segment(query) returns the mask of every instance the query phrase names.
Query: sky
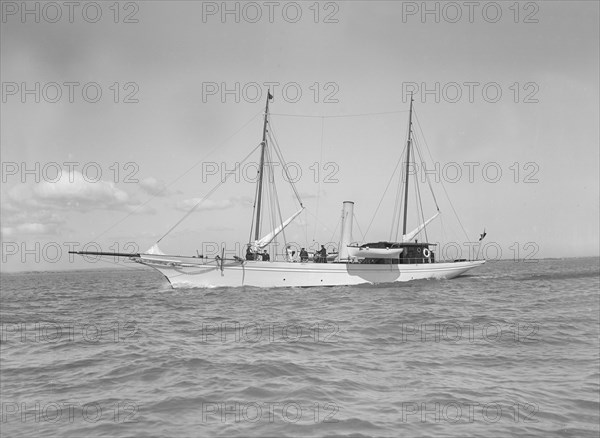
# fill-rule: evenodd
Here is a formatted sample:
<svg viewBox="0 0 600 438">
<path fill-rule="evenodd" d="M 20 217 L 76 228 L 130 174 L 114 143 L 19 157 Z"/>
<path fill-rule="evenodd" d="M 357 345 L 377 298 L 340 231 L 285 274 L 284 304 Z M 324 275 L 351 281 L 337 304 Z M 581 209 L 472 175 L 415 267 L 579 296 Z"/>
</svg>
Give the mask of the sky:
<svg viewBox="0 0 600 438">
<path fill-rule="evenodd" d="M 428 229 L 428 241 L 441 243 L 438 250 L 452 258 L 457 245 L 467 258 L 469 246 L 485 228 L 487 245 L 479 256 L 519 261 L 549 257 L 599 256 L 599 3 L 590 1 L 492 2 L 402 2 L 380 1 L 318 2 L 222 2 L 166 1 L 128 2 L 2 2 L 0 41 L 2 96 L 0 120 L 2 272 L 112 267 L 112 263 L 69 256 L 68 249 L 134 252 L 147 250 L 220 181 L 223 172 L 234 171 L 227 182 L 159 243 L 168 254 L 218 254 L 222 245 L 232 254 L 240 254 L 250 234 L 257 153 L 235 168 L 261 142 L 264 104 L 268 86 L 273 92 L 270 127 L 291 169 L 306 210 L 286 231 L 286 239 L 307 247 L 335 240 L 343 200 L 355 201 L 355 241 L 389 240 L 397 182 L 384 193 L 406 143 L 409 95 L 412 90 L 420 144 L 428 160 L 429 175 L 442 215 Z M 298 210 L 289 186 L 276 179 L 283 217 Z M 424 201 L 427 217 L 435 212 L 432 202 Z M 417 163 L 417 178 L 424 179 L 424 169 Z M 430 197 L 426 183 L 420 190 L 423 198 Z M 417 226 L 417 217 L 412 214 L 408 226 Z"/>
</svg>

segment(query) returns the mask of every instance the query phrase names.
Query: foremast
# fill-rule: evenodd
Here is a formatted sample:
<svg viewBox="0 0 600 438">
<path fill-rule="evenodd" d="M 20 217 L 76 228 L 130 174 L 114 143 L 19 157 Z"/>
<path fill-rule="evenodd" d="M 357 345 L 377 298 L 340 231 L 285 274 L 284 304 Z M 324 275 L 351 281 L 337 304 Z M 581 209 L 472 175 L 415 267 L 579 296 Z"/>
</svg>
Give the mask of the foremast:
<svg viewBox="0 0 600 438">
<path fill-rule="evenodd" d="M 261 154 L 258 175 L 257 188 L 256 211 L 255 231 L 254 236 L 255 241 L 258 241 L 260 237 L 260 230 L 262 198 L 265 153 L 267 142 L 267 130 L 268 120 L 269 102 L 273 97 L 268 89 L 264 116 L 263 133 L 261 148 Z"/>
<path fill-rule="evenodd" d="M 408 130 L 407 151 L 406 158 L 405 181 L 404 203 L 403 214 L 403 227 L 402 236 L 406 235 L 407 224 L 408 198 L 409 171 L 410 169 L 410 158 L 412 135 L 412 123 L 413 101 L 413 96 L 411 92 L 410 108 L 409 111 L 409 123 Z"/>
</svg>

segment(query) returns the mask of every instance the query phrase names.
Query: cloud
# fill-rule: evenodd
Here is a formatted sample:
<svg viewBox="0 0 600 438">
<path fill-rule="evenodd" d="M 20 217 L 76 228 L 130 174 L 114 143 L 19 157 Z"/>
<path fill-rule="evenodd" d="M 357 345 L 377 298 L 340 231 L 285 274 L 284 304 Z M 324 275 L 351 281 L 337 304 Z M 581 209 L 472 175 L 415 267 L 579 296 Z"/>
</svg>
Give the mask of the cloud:
<svg viewBox="0 0 600 438">
<path fill-rule="evenodd" d="M 10 215 L 3 215 L 2 220 L 4 226 L 0 230 L 3 239 L 25 235 L 30 236 L 55 235 L 62 231 L 66 222 L 62 217 L 55 213 L 48 210 L 22 211 L 8 203 L 2 206 L 3 214 L 7 211 L 6 207 L 11 211 Z"/>
<path fill-rule="evenodd" d="M 196 207 L 195 211 L 223 210 L 233 207 L 235 204 L 230 200 L 222 200 L 218 201 L 208 200 L 204 200 L 201 204 Z M 192 198 L 177 202 L 175 209 L 188 212 L 190 210 L 197 204 L 201 201 L 202 198 Z"/>
<path fill-rule="evenodd" d="M 7 190 L 3 190 L 1 206 L 2 216 L 2 227 L 0 231 L 2 239 L 22 237 L 59 235 L 69 230 L 70 221 L 66 221 L 63 217 L 68 212 L 73 211 L 85 213 L 95 210 L 103 210 L 127 212 L 133 214 L 153 214 L 157 211 L 148 205 L 142 204 L 111 182 L 86 180 L 81 173 L 76 171 L 70 173 L 64 172 L 57 182 L 46 181 L 36 184 L 18 184 Z"/>
<path fill-rule="evenodd" d="M 66 208 L 113 209 L 126 206 L 130 200 L 128 194 L 115 186 L 114 182 L 98 181 L 87 179 L 78 171 L 71 172 L 63 172 L 59 180 L 55 182 L 44 181 L 34 187 L 33 192 L 33 198 L 43 204 L 59 205 Z"/>
<path fill-rule="evenodd" d="M 157 210 L 153 207 L 150 206 L 146 204 L 131 204 L 124 206 L 122 209 L 132 214 L 156 214 Z"/>
<path fill-rule="evenodd" d="M 139 182 L 140 188 L 145 192 L 153 196 L 168 196 L 169 192 L 166 185 L 164 181 L 157 179 L 153 177 L 149 177 L 144 179 Z"/>
<path fill-rule="evenodd" d="M 1 227 L 2 238 L 6 238 L 24 234 L 31 236 L 32 235 L 53 235 L 57 233 L 58 225 L 56 224 L 25 223 L 18 225 L 14 227 Z"/>
<path fill-rule="evenodd" d="M 55 181 L 44 181 L 35 185 L 25 184 L 19 184 L 12 187 L 8 190 L 2 200 L 2 209 L 4 213 L 17 213 L 26 211 L 30 214 L 41 209 L 66 210 L 75 210 L 83 213 L 95 210 L 116 210 L 139 214 L 155 213 L 154 208 L 142 204 L 112 182 L 87 179 L 78 171 L 63 172 L 59 180 Z"/>
</svg>

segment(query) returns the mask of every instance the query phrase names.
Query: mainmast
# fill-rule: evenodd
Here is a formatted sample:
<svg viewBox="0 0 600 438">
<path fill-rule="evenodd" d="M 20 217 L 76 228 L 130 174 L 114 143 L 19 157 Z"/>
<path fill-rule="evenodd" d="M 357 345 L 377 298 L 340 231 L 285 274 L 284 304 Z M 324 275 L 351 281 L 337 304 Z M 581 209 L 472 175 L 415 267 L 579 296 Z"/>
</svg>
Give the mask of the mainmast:
<svg viewBox="0 0 600 438">
<path fill-rule="evenodd" d="M 273 97 L 270 93 L 270 88 L 268 92 L 264 117 L 263 133 L 259 171 L 257 198 L 256 222 L 255 235 L 255 240 L 259 240 L 260 236 L 261 203 L 262 199 L 262 192 L 264 169 L 264 161 L 267 138 L 267 132 L 268 114 L 269 102 Z"/>
<path fill-rule="evenodd" d="M 403 236 L 406 235 L 407 221 L 408 194 L 409 172 L 411 139 L 412 131 L 412 120 L 413 100 L 413 96 L 411 92 L 411 97 L 409 115 L 408 139 L 407 142 L 406 168 L 405 175 L 405 185 L 404 202 L 403 225 Z"/>
</svg>

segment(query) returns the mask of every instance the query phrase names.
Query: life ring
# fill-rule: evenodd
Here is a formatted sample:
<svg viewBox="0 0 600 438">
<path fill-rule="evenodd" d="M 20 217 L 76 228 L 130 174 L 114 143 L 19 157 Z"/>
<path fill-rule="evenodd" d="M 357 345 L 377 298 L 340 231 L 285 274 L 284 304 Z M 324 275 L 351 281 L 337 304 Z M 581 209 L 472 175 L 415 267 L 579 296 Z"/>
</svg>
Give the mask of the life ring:
<svg viewBox="0 0 600 438">
<path fill-rule="evenodd" d="M 430 253 L 429 249 L 425 248 L 424 250 L 423 248 L 423 255 L 425 258 L 429 258 L 431 253 Z"/>
</svg>

